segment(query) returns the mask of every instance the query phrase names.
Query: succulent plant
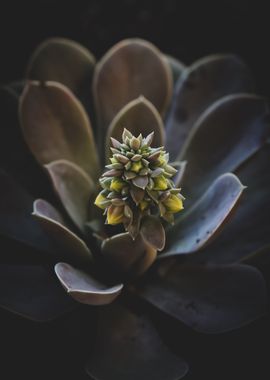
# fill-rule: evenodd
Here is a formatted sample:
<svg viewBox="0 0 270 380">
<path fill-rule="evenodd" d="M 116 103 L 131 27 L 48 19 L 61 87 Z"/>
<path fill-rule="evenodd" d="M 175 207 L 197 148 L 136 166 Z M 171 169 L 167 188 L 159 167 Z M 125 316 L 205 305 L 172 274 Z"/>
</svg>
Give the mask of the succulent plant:
<svg viewBox="0 0 270 380">
<path fill-rule="evenodd" d="M 20 243 L 25 253 L 25 259 L 15 252 L 1 263 L 0 287 L 9 291 L 1 293 L 0 302 L 3 307 L 27 318 L 42 321 L 55 319 L 72 310 L 80 303 L 104 307 L 90 309 L 99 312 L 97 333 L 86 368 L 91 377 L 102 380 L 123 379 L 179 379 L 187 373 L 188 367 L 184 360 L 169 350 L 148 318 L 144 306 L 135 312 L 130 306 L 130 300 L 142 299 L 153 309 L 162 312 L 197 331 L 207 333 L 221 333 L 245 325 L 265 313 L 268 303 L 264 278 L 257 265 L 269 248 L 270 217 L 268 212 L 270 180 L 269 169 L 269 108 L 267 100 L 254 94 L 254 85 L 249 70 L 239 58 L 231 55 L 215 55 L 204 58 L 187 67 L 177 60 L 162 53 L 150 43 L 139 39 L 124 40 L 111 48 L 97 64 L 92 54 L 76 42 L 55 38 L 46 41 L 37 48 L 29 62 L 24 83 L 4 86 L 1 91 L 2 116 L 5 139 L 1 141 L 1 177 L 0 228 L 1 234 Z"/>
</svg>

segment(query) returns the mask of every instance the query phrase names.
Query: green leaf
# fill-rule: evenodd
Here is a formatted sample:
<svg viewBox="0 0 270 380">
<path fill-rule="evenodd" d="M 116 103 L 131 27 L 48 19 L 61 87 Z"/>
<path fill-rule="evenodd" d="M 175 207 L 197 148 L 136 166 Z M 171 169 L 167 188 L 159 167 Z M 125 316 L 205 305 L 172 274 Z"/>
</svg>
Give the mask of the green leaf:
<svg viewBox="0 0 270 380">
<path fill-rule="evenodd" d="M 139 39 L 128 39 L 120 42 L 110 49 L 96 66 L 93 82 L 93 87 L 96 109 L 101 130 L 101 135 L 105 136 L 107 129 L 115 116 L 126 104 L 142 95 L 152 103 L 161 115 L 164 115 L 172 94 L 172 79 L 168 64 L 164 61 L 163 56 L 159 50 L 149 42 Z"/>
<path fill-rule="evenodd" d="M 89 274 L 82 271 L 74 268 L 66 263 L 57 263 L 55 266 L 55 272 L 59 280 L 68 294 L 78 302 L 90 305 L 104 305 L 113 302 L 115 298 L 119 295 L 124 285 L 120 284 L 110 287 L 109 287 L 101 283 L 95 279 Z"/>
<path fill-rule="evenodd" d="M 270 134 L 269 121 L 269 106 L 266 99 L 253 95 L 241 94 L 229 96 L 220 100 L 207 110 L 196 125 L 187 145 L 186 150 L 183 151 L 182 156 L 188 163 L 184 184 L 187 201 L 205 191 L 211 182 L 219 175 L 229 171 L 234 171 L 257 151 L 265 143 L 266 139 Z"/>
<path fill-rule="evenodd" d="M 210 187 L 205 193 L 176 223 L 167 233 L 167 246 L 164 253 L 159 258 L 163 258 L 174 255 L 186 254 L 194 252 L 201 248 L 209 241 L 222 225 L 232 210 L 243 191 L 244 187 L 236 176 L 230 173 L 228 173 L 219 177 Z"/>
<path fill-rule="evenodd" d="M 59 159 L 65 159 L 73 162 L 85 170 L 87 174 L 97 179 L 99 172 L 99 163 L 96 148 L 90 123 L 87 115 L 82 105 L 67 87 L 55 82 L 47 82 L 43 83 L 35 82 L 28 82 L 21 97 L 20 106 L 20 116 L 23 133 L 26 141 L 30 149 L 39 163 L 43 165 Z"/>
<path fill-rule="evenodd" d="M 141 284 L 136 293 L 159 309 L 187 325 L 197 331 L 205 333 L 220 333 L 229 331 L 238 328 L 251 322 L 266 313 L 268 300 L 267 301 L 266 287 L 264 279 L 262 275 L 257 269 L 246 265 L 196 266 L 185 266 L 175 260 L 162 278 L 151 279 Z"/>
<path fill-rule="evenodd" d="M 112 137 L 120 141 L 122 140 L 122 135 L 124 128 L 130 131 L 134 136 L 138 136 L 141 133 L 145 137 L 154 131 L 154 137 L 151 145 L 154 147 L 164 146 L 165 142 L 165 134 L 163 122 L 158 112 L 151 102 L 150 102 L 142 96 L 130 102 L 119 111 L 112 121 L 108 129 L 105 146 L 108 160 L 110 153 L 109 147 L 111 146 L 110 139 Z"/>
<path fill-rule="evenodd" d="M 201 59 L 197 61 L 183 72 L 176 88 L 172 107 L 167 120 L 167 149 L 170 153 L 172 161 L 177 158 L 187 138 L 195 123 L 203 112 L 215 101 L 227 95 L 236 93 L 253 91 L 253 83 L 249 69 L 246 66 L 238 57 L 230 55 L 213 55 Z"/>
<path fill-rule="evenodd" d="M 69 229 L 60 213 L 50 204 L 44 200 L 39 199 L 34 202 L 32 215 L 35 217 L 44 229 L 53 240 L 61 247 L 61 251 L 64 252 L 66 257 L 73 262 L 82 262 L 88 264 L 92 262 L 92 253 L 82 239 L 81 239 Z"/>
<path fill-rule="evenodd" d="M 95 191 L 95 185 L 92 179 L 79 167 L 73 163 L 66 160 L 57 160 L 59 161 L 54 161 L 45 166 L 51 178 L 54 188 L 67 212 L 77 227 L 84 231 L 85 227 L 85 223 L 91 219 L 90 214 L 90 210 L 94 208 L 93 204 L 90 203 Z"/>
<path fill-rule="evenodd" d="M 42 82 L 47 81 L 54 81 L 59 82 L 66 86 L 76 94 L 80 93 L 81 89 L 88 83 L 90 88 L 91 81 L 95 64 L 95 58 L 85 47 L 74 41 L 62 38 L 50 38 L 39 45 L 32 55 L 27 68 L 26 77 L 32 80 L 38 80 Z"/>
<path fill-rule="evenodd" d="M 159 380 L 179 380 L 187 373 L 188 367 L 185 362 L 174 354 L 165 346 L 156 330 L 150 322 L 145 316 L 138 316 L 121 306 L 114 304 L 102 308 L 99 314 L 96 340 L 92 342 L 93 348 L 93 353 L 88 362 L 86 368 L 89 375 L 96 380 L 148 380 L 152 379 Z"/>
</svg>

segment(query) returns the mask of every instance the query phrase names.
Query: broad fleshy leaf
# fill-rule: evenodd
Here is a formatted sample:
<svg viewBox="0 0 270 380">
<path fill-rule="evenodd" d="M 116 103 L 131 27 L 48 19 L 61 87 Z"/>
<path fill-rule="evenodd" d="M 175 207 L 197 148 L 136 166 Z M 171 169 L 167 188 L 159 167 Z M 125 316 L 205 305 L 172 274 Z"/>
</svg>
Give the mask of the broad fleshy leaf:
<svg viewBox="0 0 270 380">
<path fill-rule="evenodd" d="M 170 70 L 168 64 L 159 50 L 149 42 L 139 39 L 128 39 L 120 42 L 110 49 L 96 66 L 93 82 L 93 86 L 96 108 L 100 125 L 105 136 L 106 130 L 114 117 L 126 104 L 142 95 L 151 101 L 161 115 L 163 115 L 171 98 L 172 90 L 172 80 Z"/>
<path fill-rule="evenodd" d="M 175 260 L 169 269 L 163 277 L 147 281 L 138 288 L 136 292 L 142 297 L 161 310 L 198 331 L 206 333 L 219 333 L 229 331 L 240 327 L 247 324 L 266 313 L 268 300 L 267 299 L 265 282 L 261 273 L 255 268 L 245 265 L 238 264 L 233 266 L 184 266 Z"/>
<path fill-rule="evenodd" d="M 20 127 L 18 115 L 18 108 L 19 100 L 17 92 L 22 90 L 17 88 L 23 84 L 19 83 L 3 87 L 0 87 L 0 101 L 1 105 L 0 112 L 1 136 L 0 143 L 0 167 L 10 174 L 25 188 L 33 195 L 45 197 L 52 199 L 53 192 L 50 189 L 50 182 L 45 173 L 42 171 L 29 150 L 24 140 L 22 132 Z M 36 181 L 32 181 L 34 177 Z M 16 84 L 16 89 L 13 88 Z"/>
<path fill-rule="evenodd" d="M 32 80 L 47 81 L 54 81 L 59 82 L 70 88 L 75 93 L 79 93 L 82 88 L 87 83 L 90 85 L 95 63 L 95 58 L 85 47 L 74 41 L 62 38 L 51 38 L 39 45 L 32 55 L 27 68 L 26 77 Z"/>
<path fill-rule="evenodd" d="M 186 150 L 182 152 L 182 156 L 188 163 L 188 167 L 185 178 L 185 188 L 187 200 L 206 190 L 209 185 L 217 176 L 226 172 L 233 171 L 259 149 L 270 135 L 269 118 L 269 106 L 266 99 L 253 95 L 241 94 L 226 97 L 218 101 L 204 113 L 194 128 L 194 132 L 191 136 L 188 144 Z"/>
<path fill-rule="evenodd" d="M 144 241 L 149 245 L 155 249 L 159 251 L 163 250 L 163 249 L 165 245 L 165 232 L 161 222 L 159 218 L 158 218 L 151 215 L 144 217 L 141 223 L 141 230 L 140 228 L 141 235 Z"/>
<path fill-rule="evenodd" d="M 59 159 L 66 159 L 76 164 L 85 170 L 87 174 L 94 178 L 98 177 L 99 167 L 98 158 L 95 144 L 90 122 L 86 113 L 82 105 L 69 89 L 60 83 L 48 81 L 49 82 L 28 82 L 21 97 L 20 106 L 20 116 L 23 133 L 26 141 L 30 149 L 39 163 L 43 165 Z"/>
<path fill-rule="evenodd" d="M 156 258 L 156 250 L 152 248 L 147 246 L 139 234 L 135 240 L 133 240 L 129 233 L 120 233 L 122 234 L 115 235 L 110 238 L 104 240 L 101 247 L 104 259 L 111 263 L 118 271 L 123 272 L 129 272 L 132 274 L 139 274 L 144 272 L 153 262 Z"/>
<path fill-rule="evenodd" d="M 110 153 L 109 149 L 111 136 L 121 142 L 121 139 L 124 128 L 130 131 L 136 138 L 141 133 L 145 137 L 154 131 L 153 141 L 151 145 L 154 147 L 164 146 L 165 142 L 165 134 L 163 122 L 158 112 L 151 102 L 142 96 L 130 102 L 119 111 L 112 121 L 108 129 L 107 134 L 105 147 L 108 147 L 107 154 L 107 159 Z"/>
<path fill-rule="evenodd" d="M 91 263 L 92 259 L 92 254 L 90 250 L 87 246 L 82 239 L 81 239 L 69 229 L 60 213 L 50 204 L 46 200 L 39 199 L 34 202 L 32 215 L 35 217 L 44 229 L 55 242 L 61 247 L 61 251 L 65 253 L 66 257 L 73 262 L 78 262 Z"/>
<path fill-rule="evenodd" d="M 95 189 L 95 185 L 92 179 L 79 167 L 73 163 L 66 160 L 57 160 L 45 166 L 51 178 L 54 188 L 67 212 L 75 224 L 83 231 L 85 227 L 85 223 L 90 220 L 91 210 L 94 206 L 90 204 L 90 200 L 93 195 Z"/>
<path fill-rule="evenodd" d="M 21 242 L 34 247 L 40 251 L 44 251 L 50 253 L 57 254 L 58 250 L 54 242 L 47 235 L 36 220 L 32 216 L 32 207 L 34 200 L 19 184 L 6 174 L 0 170 L 0 233 Z"/>
<path fill-rule="evenodd" d="M 193 258 L 198 262 L 229 263 L 234 263 L 242 259 L 266 245 L 270 243 L 270 217 L 269 213 L 270 205 L 270 173 L 269 169 L 270 155 L 270 146 L 267 144 L 262 148 L 242 166 L 236 172 L 242 182 L 247 186 L 236 210 L 222 232 L 212 244 L 207 247 Z"/>
<path fill-rule="evenodd" d="M 227 95 L 236 93 L 253 91 L 253 83 L 249 69 L 246 66 L 238 57 L 231 55 L 213 55 L 201 59 L 197 61 L 183 72 L 179 81 L 178 81 L 171 110 L 167 122 L 167 148 L 171 156 L 171 160 L 176 159 L 190 132 L 195 123 L 203 112 L 215 101 Z"/>
<path fill-rule="evenodd" d="M 244 187 L 236 176 L 230 173 L 228 173 L 219 177 L 210 187 L 205 193 L 176 223 L 167 233 L 167 246 L 164 253 L 159 258 L 175 255 L 191 253 L 196 251 L 206 244 L 213 236 L 221 226 L 232 210 L 243 191 Z"/>
<path fill-rule="evenodd" d="M 176 58 L 169 55 L 165 55 L 164 58 L 169 64 L 172 73 L 174 86 L 175 86 L 178 80 L 186 68 L 186 66 Z"/>
<path fill-rule="evenodd" d="M 89 274 L 82 271 L 74 268 L 66 263 L 57 263 L 55 266 L 55 272 L 59 280 L 69 295 L 77 301 L 81 303 L 92 305 L 104 305 L 112 302 L 120 293 L 124 285 L 120 284 L 110 287 L 106 286 L 95 279 Z"/>
<path fill-rule="evenodd" d="M 6 265 L 0 264 L 0 306 L 12 312 L 33 320 L 43 322 L 52 320 L 75 308 L 76 304 L 64 293 L 59 284 L 49 269 L 41 266 L 18 265 Z"/>
<path fill-rule="evenodd" d="M 152 379 L 159 380 L 179 380 L 187 373 L 188 367 L 185 362 L 174 354 L 165 346 L 154 327 L 146 317 L 136 315 L 121 306 L 115 304 L 101 308 L 100 313 L 97 334 L 93 349 L 93 353 L 88 362 L 86 368 L 89 375 L 96 380 L 148 380 Z"/>
</svg>

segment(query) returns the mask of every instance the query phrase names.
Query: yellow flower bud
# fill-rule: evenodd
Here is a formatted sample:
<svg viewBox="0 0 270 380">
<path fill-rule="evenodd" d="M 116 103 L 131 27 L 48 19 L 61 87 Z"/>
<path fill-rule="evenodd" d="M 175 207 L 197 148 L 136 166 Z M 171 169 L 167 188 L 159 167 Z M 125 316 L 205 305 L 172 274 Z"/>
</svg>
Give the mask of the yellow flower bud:
<svg viewBox="0 0 270 380">
<path fill-rule="evenodd" d="M 148 207 L 149 204 L 150 203 L 144 200 L 142 200 L 139 204 L 140 210 L 143 211 Z"/>
<path fill-rule="evenodd" d="M 105 209 L 106 207 L 106 205 L 102 205 L 102 202 L 106 201 L 106 197 L 105 197 L 100 193 L 99 193 L 95 200 L 94 204 L 98 207 L 102 209 Z"/>
<path fill-rule="evenodd" d="M 163 166 L 166 162 L 166 160 L 163 153 L 161 154 L 160 155 L 158 159 L 159 166 Z"/>
<path fill-rule="evenodd" d="M 116 206 L 112 205 L 108 208 L 107 217 L 108 224 L 115 225 L 121 223 L 123 223 L 122 222 L 124 218 L 124 206 Z"/>
<path fill-rule="evenodd" d="M 171 194 L 167 199 L 163 201 L 163 203 L 166 208 L 168 212 L 172 213 L 176 213 L 180 211 L 184 208 L 183 206 L 183 202 L 181 198 L 180 198 L 176 195 L 175 194 Z"/>
<path fill-rule="evenodd" d="M 168 184 L 166 178 L 162 175 L 159 176 L 153 179 L 154 181 L 154 185 L 153 190 L 166 190 L 168 188 Z"/>
<path fill-rule="evenodd" d="M 113 178 L 115 179 L 112 179 L 110 186 L 110 190 L 113 191 L 120 192 L 123 188 L 125 186 L 125 182 L 118 178 Z"/>
<path fill-rule="evenodd" d="M 136 161 L 138 162 L 133 162 L 130 170 L 136 173 L 138 173 L 143 167 L 142 162 L 140 161 Z"/>
</svg>

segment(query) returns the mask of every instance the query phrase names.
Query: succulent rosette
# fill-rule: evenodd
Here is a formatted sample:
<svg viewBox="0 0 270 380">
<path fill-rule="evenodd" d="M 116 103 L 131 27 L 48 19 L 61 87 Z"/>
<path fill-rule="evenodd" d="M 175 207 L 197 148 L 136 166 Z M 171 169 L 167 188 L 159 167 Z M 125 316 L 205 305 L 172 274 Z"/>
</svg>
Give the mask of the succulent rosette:
<svg viewBox="0 0 270 380">
<path fill-rule="evenodd" d="M 145 313 L 148 308 L 159 311 L 199 332 L 222 333 L 242 326 L 265 314 L 268 304 L 265 280 L 257 264 L 269 252 L 270 235 L 269 108 L 267 100 L 254 94 L 254 84 L 249 69 L 238 57 L 231 55 L 211 55 L 187 67 L 177 60 L 164 54 L 149 42 L 138 39 L 124 40 L 114 46 L 97 62 L 89 51 L 75 42 L 58 38 L 46 41 L 37 48 L 29 61 L 24 82 L 5 86 L 1 89 L 1 112 L 3 135 L 0 152 L 1 174 L 0 230 L 8 247 L 13 240 L 12 251 L 1 255 L 0 300 L 2 307 L 32 320 L 47 321 L 60 317 L 83 303 L 88 310 L 99 313 L 98 324 L 86 368 L 91 377 L 102 380 L 121 379 L 179 379 L 187 373 L 187 363 L 167 347 Z M 133 299 L 142 299 L 147 308 L 141 307 L 130 308 Z"/>
</svg>

